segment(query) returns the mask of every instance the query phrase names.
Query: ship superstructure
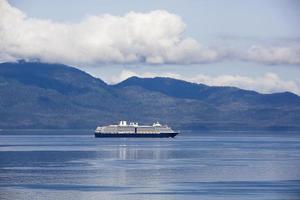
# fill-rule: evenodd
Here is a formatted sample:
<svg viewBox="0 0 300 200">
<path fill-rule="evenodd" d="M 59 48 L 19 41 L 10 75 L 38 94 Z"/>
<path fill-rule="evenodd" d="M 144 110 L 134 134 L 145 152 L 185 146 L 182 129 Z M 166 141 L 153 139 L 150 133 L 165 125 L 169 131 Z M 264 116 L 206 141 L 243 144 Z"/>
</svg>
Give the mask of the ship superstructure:
<svg viewBox="0 0 300 200">
<path fill-rule="evenodd" d="M 178 133 L 174 132 L 170 127 L 166 125 L 162 125 L 158 122 L 154 123 L 151 125 L 140 125 L 137 123 L 133 122 L 127 123 L 127 121 L 119 121 L 121 122 L 117 125 L 111 125 L 99 127 L 96 128 L 95 132 L 95 136 L 98 137 L 175 137 Z"/>
</svg>

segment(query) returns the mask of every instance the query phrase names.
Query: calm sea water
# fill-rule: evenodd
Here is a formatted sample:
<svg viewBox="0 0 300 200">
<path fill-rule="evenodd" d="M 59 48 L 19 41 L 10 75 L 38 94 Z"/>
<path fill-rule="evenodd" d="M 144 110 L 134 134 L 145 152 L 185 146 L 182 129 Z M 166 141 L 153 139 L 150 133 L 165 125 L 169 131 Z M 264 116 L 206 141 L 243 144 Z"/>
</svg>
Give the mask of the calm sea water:
<svg viewBox="0 0 300 200">
<path fill-rule="evenodd" d="M 0 131 L 0 199 L 23 199 L 27 200 L 40 199 L 54 199 L 58 200 L 75 199 L 107 199 L 138 200 L 142 199 L 169 200 L 195 199 L 208 200 L 242 200 L 246 199 L 265 200 L 300 199 L 300 133 L 268 132 L 253 133 L 249 132 L 185 132 L 172 139 L 155 139 L 93 138 L 93 131 L 12 131 L 8 132 Z"/>
</svg>

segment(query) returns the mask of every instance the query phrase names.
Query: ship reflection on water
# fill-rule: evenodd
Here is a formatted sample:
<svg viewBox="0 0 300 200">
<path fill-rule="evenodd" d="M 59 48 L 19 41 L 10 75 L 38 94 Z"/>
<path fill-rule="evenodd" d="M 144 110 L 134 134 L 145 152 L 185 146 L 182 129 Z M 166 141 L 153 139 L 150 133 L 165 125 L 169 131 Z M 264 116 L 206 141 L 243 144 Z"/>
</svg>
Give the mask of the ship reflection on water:
<svg viewBox="0 0 300 200">
<path fill-rule="evenodd" d="M 167 158 L 167 152 L 161 150 L 159 146 L 156 146 L 155 150 L 151 149 L 139 149 L 133 148 L 130 146 L 124 145 L 120 145 L 118 149 L 118 153 L 117 157 L 121 160 L 138 160 L 143 159 L 158 160 Z"/>
</svg>

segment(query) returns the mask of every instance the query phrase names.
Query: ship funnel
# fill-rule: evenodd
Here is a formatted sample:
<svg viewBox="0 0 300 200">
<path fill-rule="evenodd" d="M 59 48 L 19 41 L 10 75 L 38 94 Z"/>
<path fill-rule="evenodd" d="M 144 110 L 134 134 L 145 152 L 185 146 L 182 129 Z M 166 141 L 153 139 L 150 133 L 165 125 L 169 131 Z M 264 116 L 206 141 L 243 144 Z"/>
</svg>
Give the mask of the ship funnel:
<svg viewBox="0 0 300 200">
<path fill-rule="evenodd" d="M 120 121 L 119 126 L 127 126 L 127 121 Z"/>
</svg>

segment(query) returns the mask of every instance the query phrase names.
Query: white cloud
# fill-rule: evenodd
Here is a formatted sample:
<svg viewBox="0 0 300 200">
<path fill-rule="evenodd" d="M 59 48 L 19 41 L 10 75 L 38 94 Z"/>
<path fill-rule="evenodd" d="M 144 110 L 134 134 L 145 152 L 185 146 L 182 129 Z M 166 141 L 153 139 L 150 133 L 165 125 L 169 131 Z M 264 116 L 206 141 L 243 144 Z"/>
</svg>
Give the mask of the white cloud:
<svg viewBox="0 0 300 200">
<path fill-rule="evenodd" d="M 270 47 L 262 46 L 257 46 L 253 45 L 248 51 L 245 57 L 246 60 L 264 63 L 269 64 L 291 64 L 293 65 L 300 64 L 300 47 L 294 46 L 274 46 Z"/>
<path fill-rule="evenodd" d="M 294 81 L 289 80 L 289 81 L 281 79 L 277 74 L 273 73 L 267 73 L 260 77 L 251 77 L 236 75 L 223 75 L 214 77 L 203 75 L 198 75 L 189 79 L 193 82 L 202 83 L 213 86 L 231 86 L 240 88 L 244 89 L 257 91 L 263 93 L 285 92 L 286 91 L 292 92 L 300 96 L 300 80 L 292 80 Z"/>
<path fill-rule="evenodd" d="M 6 54 L 0 60 L 10 57 L 32 59 L 38 58 L 43 61 L 52 62 L 59 62 L 69 64 L 121 63 L 138 63 L 161 64 L 169 63 L 184 64 L 208 62 L 217 61 L 222 57 L 217 51 L 203 47 L 202 45 L 192 38 L 184 37 L 185 25 L 179 16 L 163 10 L 157 10 L 145 13 L 130 12 L 123 16 L 114 16 L 109 14 L 97 16 L 88 16 L 79 23 L 59 23 L 48 20 L 37 19 L 26 16 L 26 14 L 8 4 L 7 0 L 0 0 L 0 52 L 0 56 Z"/>
<path fill-rule="evenodd" d="M 251 77 L 235 75 L 223 75 L 212 77 L 214 76 L 209 76 L 202 74 L 198 74 L 192 77 L 185 77 L 181 75 L 172 73 L 138 73 L 128 70 L 123 70 L 120 74 L 107 81 L 113 83 L 117 83 L 126 79 L 132 76 L 145 77 L 149 78 L 158 77 L 169 77 L 187 81 L 195 83 L 200 83 L 205 84 L 211 86 L 230 86 L 237 87 L 242 89 L 253 90 L 262 93 L 266 93 L 283 92 L 288 91 L 300 95 L 300 80 L 287 81 L 280 78 L 277 74 L 273 73 L 267 73 L 262 76 L 258 77 Z"/>
<path fill-rule="evenodd" d="M 248 49 L 245 46 L 241 47 L 230 48 L 224 43 L 219 44 L 218 47 L 210 48 L 204 46 L 193 38 L 185 36 L 185 24 L 179 16 L 163 10 L 157 10 L 145 13 L 134 12 L 130 12 L 122 16 L 116 16 L 107 14 L 96 16 L 88 16 L 78 23 L 61 23 L 29 17 L 20 10 L 12 6 L 5 0 L 0 0 L 0 62 L 9 61 L 17 59 L 38 59 L 45 62 L 55 62 L 73 65 L 78 65 L 82 66 L 86 65 L 109 64 L 114 63 L 119 64 L 130 63 L 163 64 L 196 64 L 218 62 L 225 59 L 239 60 L 263 63 L 268 64 L 285 64 L 300 65 L 300 47 L 299 42 L 295 44 L 284 44 L 280 46 L 265 46 L 261 45 L 253 46 Z"/>
</svg>

